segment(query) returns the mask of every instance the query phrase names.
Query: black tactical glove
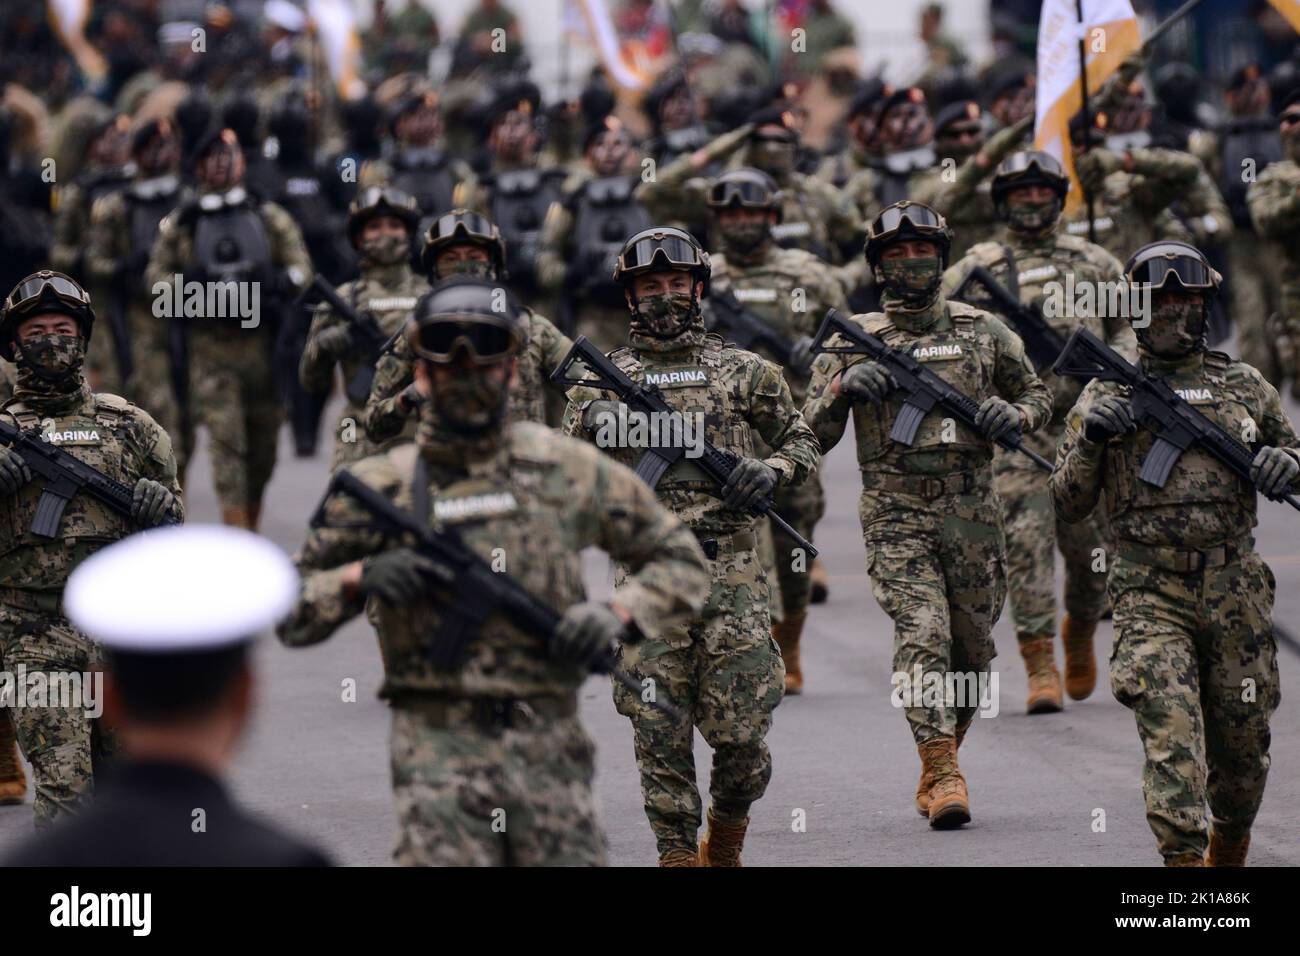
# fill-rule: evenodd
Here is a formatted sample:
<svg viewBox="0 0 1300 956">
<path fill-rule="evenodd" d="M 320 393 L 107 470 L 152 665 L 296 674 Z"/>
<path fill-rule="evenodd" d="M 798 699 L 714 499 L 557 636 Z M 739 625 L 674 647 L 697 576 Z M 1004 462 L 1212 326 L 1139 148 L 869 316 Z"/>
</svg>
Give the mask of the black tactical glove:
<svg viewBox="0 0 1300 956">
<path fill-rule="evenodd" d="M 1093 148 L 1075 158 L 1075 167 L 1077 176 L 1085 194 L 1092 195 L 1100 194 L 1104 186 L 1106 177 L 1111 173 L 1123 169 L 1124 162 L 1122 157 L 1104 148 Z"/>
<path fill-rule="evenodd" d="M 390 604 L 399 605 L 412 602 L 427 590 L 428 578 L 432 577 L 444 583 L 449 583 L 453 576 L 450 569 L 408 548 L 398 548 L 364 559 L 360 585 L 360 589 L 363 594 L 376 596 Z"/>
<path fill-rule="evenodd" d="M 1085 414 L 1083 420 L 1084 437 L 1093 442 L 1105 442 L 1118 435 L 1136 431 L 1136 425 L 1133 420 L 1131 404 L 1129 400 L 1116 395 L 1106 395 L 1097 400 Z"/>
<path fill-rule="evenodd" d="M 0 446 L 0 495 L 9 496 L 16 495 L 25 484 L 31 480 L 31 473 L 23 458 L 9 447 Z"/>
<path fill-rule="evenodd" d="M 159 525 L 172 510 L 176 502 L 176 497 L 162 484 L 152 479 L 140 477 L 134 486 L 131 510 L 131 518 L 143 528 L 151 528 Z"/>
<path fill-rule="evenodd" d="M 1260 448 L 1252 462 L 1250 473 L 1256 488 L 1267 497 L 1274 498 L 1289 492 L 1291 484 L 1300 471 L 1300 465 L 1292 455 L 1279 448 L 1265 446 Z"/>
<path fill-rule="evenodd" d="M 425 400 L 426 396 L 421 392 L 416 382 L 412 382 L 399 393 L 398 405 L 408 415 L 412 414 Z"/>
<path fill-rule="evenodd" d="M 623 403 L 615 400 L 592 400 L 583 411 L 582 422 L 584 429 L 591 431 L 597 431 L 605 421 L 616 425 Z"/>
<path fill-rule="evenodd" d="M 333 325 L 321 331 L 316 337 L 316 344 L 319 349 L 326 354 L 337 358 L 347 354 L 353 348 L 354 344 L 351 329 L 345 325 Z"/>
<path fill-rule="evenodd" d="M 810 371 L 816 356 L 812 349 L 814 339 L 809 336 L 803 336 L 792 345 L 790 356 L 790 369 L 799 375 L 807 375 Z"/>
<path fill-rule="evenodd" d="M 556 659 L 588 668 L 608 652 L 612 644 L 624 632 L 624 624 L 608 604 L 596 602 L 584 602 L 572 606 L 564 613 L 550 642 L 550 655 Z"/>
<path fill-rule="evenodd" d="M 762 461 L 750 458 L 743 458 L 735 465 L 722 489 L 723 502 L 728 508 L 746 513 L 755 505 L 767 499 L 777 484 L 778 474 L 776 470 Z"/>
<path fill-rule="evenodd" d="M 840 391 L 854 401 L 865 401 L 877 406 L 881 405 L 886 395 L 897 386 L 897 382 L 888 370 L 876 362 L 868 360 L 853 365 L 841 375 Z"/>
<path fill-rule="evenodd" d="M 990 441 L 996 441 L 1019 430 L 1021 423 L 1021 417 L 1016 406 L 997 396 L 991 396 L 982 401 L 975 418 L 976 425 Z"/>
</svg>

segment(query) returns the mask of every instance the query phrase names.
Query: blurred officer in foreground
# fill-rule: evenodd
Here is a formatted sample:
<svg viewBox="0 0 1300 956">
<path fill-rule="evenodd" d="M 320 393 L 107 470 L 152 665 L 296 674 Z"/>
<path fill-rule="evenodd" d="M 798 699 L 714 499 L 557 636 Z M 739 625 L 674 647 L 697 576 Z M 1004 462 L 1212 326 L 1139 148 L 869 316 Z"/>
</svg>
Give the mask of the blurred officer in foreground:
<svg viewBox="0 0 1300 956">
<path fill-rule="evenodd" d="M 91 558 L 70 577 L 64 598 L 70 620 L 106 650 L 105 708 L 122 748 L 121 760 L 106 776 L 95 803 L 81 815 L 25 845 L 6 861 L 10 866 L 324 866 L 329 862 L 320 852 L 247 816 L 233 803 L 221 782 L 252 712 L 253 680 L 249 651 L 255 636 L 289 611 L 298 591 L 297 576 L 290 561 L 272 543 L 241 530 L 209 525 L 164 530 L 118 543 Z"/>
</svg>

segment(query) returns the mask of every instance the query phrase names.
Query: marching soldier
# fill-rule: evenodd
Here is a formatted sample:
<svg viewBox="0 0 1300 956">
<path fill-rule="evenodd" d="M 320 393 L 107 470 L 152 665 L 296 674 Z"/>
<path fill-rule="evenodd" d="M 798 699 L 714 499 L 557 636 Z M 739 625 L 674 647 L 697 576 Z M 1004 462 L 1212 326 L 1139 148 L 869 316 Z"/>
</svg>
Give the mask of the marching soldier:
<svg viewBox="0 0 1300 956">
<path fill-rule="evenodd" d="M 994 455 L 995 487 L 1003 504 L 1007 546 L 1007 574 L 1012 617 L 1029 680 L 1028 713 L 1060 711 L 1062 704 L 1061 679 L 1053 658 L 1056 629 L 1055 552 L 1059 547 L 1064 561 L 1066 616 L 1060 625 L 1066 660 L 1066 689 L 1074 700 L 1090 696 L 1097 674 L 1091 641 L 1105 605 L 1105 575 L 1092 568 L 1104 539 L 1092 521 L 1068 524 L 1055 517 L 1046 476 L 1023 455 L 1000 449 Z M 1019 300 L 1041 313 L 1049 326 L 1066 338 L 1079 323 L 1130 359 L 1136 357 L 1136 341 L 1127 320 L 1119 316 L 1074 315 L 1073 300 L 1066 307 L 1063 282 L 1071 274 L 1077 289 L 1089 284 L 1099 293 L 1121 280 L 1121 264 L 1100 246 L 1064 232 L 1059 221 L 1070 182 L 1060 164 L 1046 152 L 1026 151 L 1012 155 L 1000 165 L 992 181 L 992 198 L 1007 228 L 1005 242 L 980 242 L 945 274 L 943 290 L 950 297 L 967 282 L 971 270 L 980 265 Z M 1051 459 L 1064 426 L 1064 417 L 1082 389 L 1077 382 L 1041 367 L 1038 374 L 1053 392 L 1053 418 L 1028 439 L 1028 448 Z M 996 313 L 1001 311 L 975 288 L 961 299 Z M 1056 308 L 1043 308 L 1054 296 Z"/>
<path fill-rule="evenodd" d="M 1300 471 L 1300 447 L 1276 391 L 1254 368 L 1206 347 L 1207 316 L 1221 279 L 1198 250 L 1182 242 L 1163 241 L 1140 248 L 1124 267 L 1129 282 L 1149 284 L 1152 290 L 1150 324 L 1137 330 L 1141 371 L 1164 381 L 1215 423 L 1256 450 L 1251 469 L 1253 486 L 1194 445 L 1183 451 L 1162 488 L 1141 480 L 1138 473 L 1155 440 L 1152 432 L 1137 425 L 1127 387 L 1094 379 L 1070 412 L 1050 483 L 1057 513 L 1066 521 L 1079 521 L 1099 506 L 1114 528 L 1116 542 L 1108 582 L 1117 636 L 1109 670 L 1114 697 L 1133 711 L 1146 756 L 1143 785 L 1148 821 L 1167 866 L 1243 865 L 1269 768 L 1269 720 L 1280 698 L 1275 642 L 1270 630 L 1275 576 L 1254 550 L 1251 530 L 1256 523 L 1257 491 L 1273 498 L 1288 490 Z"/>
<path fill-rule="evenodd" d="M 739 866 L 750 806 L 764 794 L 771 774 L 771 759 L 765 739 L 783 692 L 784 667 L 771 631 L 767 579 L 756 551 L 755 519 L 749 509 L 778 489 L 800 485 L 818 465 L 818 445 L 794 403 L 778 368 L 751 352 L 725 346 L 720 336 L 705 332 L 699 304 L 710 273 L 709 258 L 689 234 L 679 229 L 655 227 L 632 236 L 624 245 L 615 272 L 631 315 L 630 345 L 612 352 L 609 359 L 635 382 L 660 381 L 665 400 L 676 410 L 701 416 L 706 440 L 741 457 L 722 491 L 685 457 L 668 469 L 655 492 L 699 537 L 709 558 L 712 586 L 702 617 L 665 629 L 654 639 L 620 651 L 626 670 L 669 696 L 683 713 L 679 719 L 645 709 L 635 695 L 615 684 L 615 707 L 633 722 L 635 750 L 647 812 L 663 866 Z M 604 432 L 602 424 L 622 415 L 621 404 L 593 388 L 571 388 L 564 430 L 596 442 Z M 695 780 L 692 733 L 696 727 L 714 750 L 708 832 L 697 849 L 702 806 Z M 635 463 L 637 449 L 614 444 L 606 449 L 621 462 Z M 760 460 L 760 440 L 772 453 Z"/>
<path fill-rule="evenodd" d="M 853 321 L 894 348 L 906 350 L 980 406 L 975 432 L 933 411 L 923 419 L 913 445 L 905 446 L 888 437 L 902 402 L 891 374 L 876 361 L 824 355 L 816 361 L 804 413 L 826 452 L 838 442 L 852 410 L 863 485 L 860 511 L 873 594 L 895 623 L 894 672 L 912 681 L 921 675 L 983 674 L 996 653 L 991 634 L 1005 599 L 1005 557 L 1001 513 L 990 468 L 995 440 L 1012 433 L 1032 433 L 1050 419 L 1051 395 L 1029 364 L 1021 340 L 989 313 L 946 299 L 940 288 L 952 234 L 942 217 L 926 206 L 905 201 L 886 208 L 872 224 L 865 252 L 882 292 L 883 312 L 854 316 Z M 971 820 L 967 786 L 957 762 L 957 750 L 976 713 L 978 700 L 937 705 L 916 686 L 903 703 L 923 763 L 915 808 L 936 828 L 957 827 Z"/>
<path fill-rule="evenodd" d="M 412 240 L 420 217 L 414 198 L 392 188 L 367 187 L 354 199 L 349 212 L 346 234 L 360 258 L 361 274 L 358 279 L 340 286 L 337 293 L 360 315 L 369 315 L 386 340 L 395 338 L 428 285 L 410 269 Z M 373 360 L 357 331 L 345 317 L 336 313 L 326 302 L 318 305 L 298 369 L 301 387 L 308 393 L 319 393 L 329 389 L 336 364 L 340 368 L 345 385 L 345 404 L 337 425 L 331 471 L 346 462 L 366 457 L 382 449 L 367 440 L 361 425 L 373 378 L 362 368 Z"/>
<path fill-rule="evenodd" d="M 686 527 L 655 501 L 654 494 L 631 472 L 586 446 L 533 422 L 510 422 L 506 412 L 526 334 L 525 316 L 511 295 L 491 281 L 462 276 L 442 283 L 423 299 L 406 332 L 423 401 L 416 441 L 347 466 L 358 479 L 416 515 L 434 531 L 453 530 L 484 561 L 499 562 L 534 598 L 564 614 L 550 644 L 516 626 L 501 608 L 491 608 L 453 670 L 434 667 L 428 650 L 444 630 L 450 599 L 482 597 L 446 592 L 455 570 L 369 527 L 367 513 L 343 494 L 327 498 L 296 560 L 304 579 L 299 603 L 278 633 L 290 647 L 318 643 L 364 609 L 376 624 L 386 671 L 381 695 L 391 703 L 393 776 L 400 832 L 394 858 L 402 865 L 596 865 L 604 862 L 604 842 L 592 788 L 593 746 L 577 717 L 577 694 L 588 668 L 625 629 L 647 641 L 684 624 L 701 609 L 708 581 L 700 548 Z M 609 604 L 584 601 L 579 549 L 598 545 L 630 570 Z"/>
<path fill-rule="evenodd" d="M 10 671 L 24 668 L 31 673 L 88 675 L 102 661 L 99 648 L 69 624 L 61 609 L 62 590 L 70 573 L 80 562 L 104 546 L 139 529 L 152 527 L 183 514 L 169 436 L 146 412 L 114 394 L 92 392 L 82 372 L 95 317 L 89 297 L 81 286 L 62 273 L 43 270 L 24 279 L 7 295 L 0 319 L 0 355 L 18 366 L 14 395 L 0 407 L 0 416 L 11 425 L 38 434 L 86 464 L 134 490 L 129 519 L 84 493 L 69 499 L 54 537 L 39 536 L 32 529 L 46 482 L 34 478 L 21 453 L 0 445 L 0 576 L 0 657 Z M 42 830 L 92 792 L 96 769 L 114 752 L 111 736 L 80 700 L 71 705 L 12 707 L 3 719 L 14 723 L 17 739 L 35 777 L 35 825 Z"/>
</svg>

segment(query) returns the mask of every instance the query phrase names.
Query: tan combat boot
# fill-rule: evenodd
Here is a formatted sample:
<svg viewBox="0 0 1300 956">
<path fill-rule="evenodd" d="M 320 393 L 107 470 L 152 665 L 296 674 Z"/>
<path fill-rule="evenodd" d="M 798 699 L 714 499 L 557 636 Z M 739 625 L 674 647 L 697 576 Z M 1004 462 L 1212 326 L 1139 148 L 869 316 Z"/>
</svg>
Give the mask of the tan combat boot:
<svg viewBox="0 0 1300 956">
<path fill-rule="evenodd" d="M 662 853 L 659 858 L 659 867 L 697 867 L 701 865 L 697 851 L 685 848 L 677 848 Z"/>
<path fill-rule="evenodd" d="M 1250 834 L 1237 841 L 1230 841 L 1220 836 L 1218 832 L 1212 829 L 1207 853 L 1204 860 L 1204 865 L 1210 867 L 1244 867 L 1250 840 Z"/>
<path fill-rule="evenodd" d="M 25 799 L 27 782 L 17 745 L 13 725 L 8 713 L 0 711 L 0 806 L 21 804 Z"/>
<path fill-rule="evenodd" d="M 699 865 L 711 867 L 741 867 L 741 852 L 749 818 L 740 823 L 733 823 L 715 818 L 713 808 L 709 808 L 707 815 L 708 827 L 706 834 L 699 847 Z"/>
<path fill-rule="evenodd" d="M 1185 853 L 1170 857 L 1165 859 L 1164 864 L 1167 867 L 1201 867 L 1205 865 L 1203 857 L 1194 853 Z"/>
<path fill-rule="evenodd" d="M 1093 649 L 1093 638 L 1096 627 L 1096 621 L 1076 621 L 1067 613 L 1062 622 L 1062 635 L 1065 652 L 1065 689 L 1073 700 L 1083 700 L 1092 694 L 1096 682 L 1096 665 Z"/>
<path fill-rule="evenodd" d="M 919 815 L 929 817 L 930 791 L 934 783 L 934 777 L 932 767 L 923 761 L 922 771 L 916 794 L 916 805 Z M 956 725 L 955 747 L 958 751 L 973 720 L 973 716 L 964 723 Z"/>
<path fill-rule="evenodd" d="M 813 562 L 809 572 L 811 583 L 810 603 L 816 605 L 825 603 L 829 594 L 828 572 L 818 556 Z"/>
<path fill-rule="evenodd" d="M 785 694 L 790 695 L 801 694 L 803 687 L 803 677 L 801 667 L 799 649 L 801 635 L 806 619 L 806 613 L 787 617 L 782 621 L 772 625 L 773 635 L 779 647 L 785 665 Z"/>
<path fill-rule="evenodd" d="M 222 515 L 221 520 L 224 525 L 251 530 L 251 520 L 248 508 L 244 506 L 222 508 Z"/>
<path fill-rule="evenodd" d="M 968 795 L 965 780 L 957 766 L 955 737 L 940 736 L 920 743 L 918 747 L 923 767 L 923 778 L 928 771 L 933 781 L 929 791 L 929 802 L 927 814 L 931 826 L 940 829 L 954 828 L 969 822 L 971 818 Z"/>
<path fill-rule="evenodd" d="M 1063 705 L 1061 678 L 1054 659 L 1054 637 L 1050 634 L 1033 637 L 1020 643 L 1020 651 L 1026 667 L 1029 688 L 1026 707 L 1028 714 L 1050 713 L 1062 711 Z"/>
</svg>

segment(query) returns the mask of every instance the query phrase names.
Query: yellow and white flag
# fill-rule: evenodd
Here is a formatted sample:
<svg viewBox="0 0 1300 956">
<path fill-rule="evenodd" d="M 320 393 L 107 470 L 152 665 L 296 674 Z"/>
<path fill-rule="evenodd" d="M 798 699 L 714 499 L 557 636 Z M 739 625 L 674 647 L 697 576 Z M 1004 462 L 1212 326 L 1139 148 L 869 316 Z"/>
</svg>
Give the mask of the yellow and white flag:
<svg viewBox="0 0 1300 956">
<path fill-rule="evenodd" d="M 578 9 L 585 29 L 586 38 L 592 42 L 606 71 L 613 82 L 624 89 L 636 91 L 644 89 L 648 84 L 648 74 L 643 65 L 637 62 L 636 52 L 631 45 L 622 43 L 611 17 L 607 0 L 570 0 L 570 4 Z"/>
<path fill-rule="evenodd" d="M 107 75 L 107 64 L 103 57 L 85 38 L 84 31 L 91 10 L 92 0 L 49 0 L 47 8 L 48 18 L 66 49 L 72 54 L 79 68 L 90 80 L 99 80 Z"/>
<path fill-rule="evenodd" d="M 355 6 L 350 0 L 309 0 L 307 14 L 319 40 L 322 55 L 341 99 L 348 100 L 364 95 L 365 89 L 360 73 L 361 46 L 357 28 Z"/>
<path fill-rule="evenodd" d="M 1269 0 L 1270 4 L 1285 18 L 1298 33 L 1300 33 L 1300 0 Z"/>
<path fill-rule="evenodd" d="M 1087 65 L 1087 85 L 1090 97 L 1097 93 L 1106 79 L 1117 70 L 1125 57 L 1141 47 L 1138 25 L 1130 0 L 1081 0 L 1082 23 L 1077 14 L 1075 0 L 1043 0 L 1038 38 L 1035 148 L 1048 152 L 1061 161 L 1074 185 L 1067 196 L 1066 209 L 1073 212 L 1082 203 L 1082 193 L 1075 175 L 1069 133 L 1069 121 L 1081 108 L 1079 40 L 1082 36 Z"/>
</svg>

